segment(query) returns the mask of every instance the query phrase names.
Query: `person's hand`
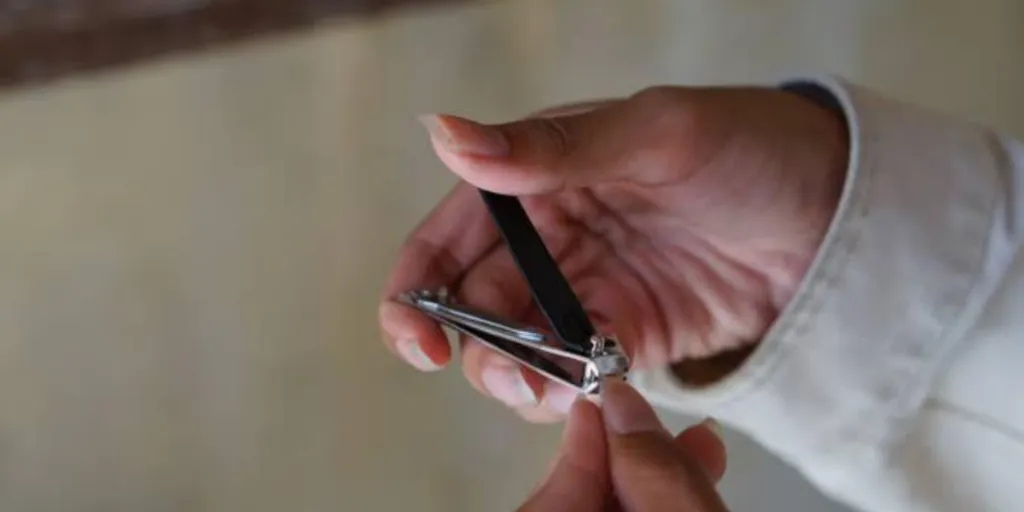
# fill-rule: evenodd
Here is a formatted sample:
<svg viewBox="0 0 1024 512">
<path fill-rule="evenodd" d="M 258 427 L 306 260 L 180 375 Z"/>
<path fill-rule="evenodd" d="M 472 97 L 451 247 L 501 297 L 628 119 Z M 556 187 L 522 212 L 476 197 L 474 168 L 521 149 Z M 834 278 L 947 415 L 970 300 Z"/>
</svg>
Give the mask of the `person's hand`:
<svg viewBox="0 0 1024 512">
<path fill-rule="evenodd" d="M 573 405 L 566 424 L 560 449 L 547 475 L 518 510 L 522 512 L 600 512 L 609 511 L 670 512 L 725 512 L 726 508 L 714 487 L 724 474 L 726 463 L 725 448 L 717 433 L 705 423 L 690 428 L 674 437 L 663 427 L 652 409 L 637 392 L 624 383 L 616 382 L 608 385 L 602 394 L 601 409 L 589 401 L 580 400 Z"/>
<path fill-rule="evenodd" d="M 452 116 L 425 117 L 436 154 L 462 180 L 410 236 L 386 285 L 379 317 L 388 348 L 422 371 L 436 370 L 449 362 L 452 353 L 442 330 L 424 315 L 393 300 L 397 294 L 416 289 L 446 286 L 464 303 L 512 319 L 545 325 L 474 187 L 518 196 L 600 331 L 616 335 L 638 368 L 649 368 L 723 354 L 739 354 L 757 342 L 795 292 L 820 243 L 835 210 L 844 177 L 847 155 L 846 127 L 838 115 L 792 93 L 763 88 L 656 88 L 644 91 L 629 98 L 553 110 L 515 122 L 488 126 Z M 532 422 L 562 419 L 576 394 L 526 370 L 475 342 L 463 340 L 461 353 L 463 372 L 476 389 L 507 404 Z"/>
</svg>

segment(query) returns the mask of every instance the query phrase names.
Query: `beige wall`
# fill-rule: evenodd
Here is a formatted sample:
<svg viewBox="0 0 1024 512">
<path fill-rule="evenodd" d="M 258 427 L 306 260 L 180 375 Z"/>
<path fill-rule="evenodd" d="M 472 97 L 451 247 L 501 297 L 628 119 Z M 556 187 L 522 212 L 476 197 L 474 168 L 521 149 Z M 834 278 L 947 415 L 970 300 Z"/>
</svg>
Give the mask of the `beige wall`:
<svg viewBox="0 0 1024 512">
<path fill-rule="evenodd" d="M 530 427 L 470 391 L 455 370 L 436 376 L 417 375 L 392 360 L 376 342 L 375 297 L 402 237 L 453 182 L 430 153 L 414 115 L 441 109 L 501 120 L 553 102 L 625 93 L 658 82 L 699 83 L 773 78 L 800 71 L 836 71 L 894 94 L 1024 133 L 1024 4 L 1016 1 L 662 0 L 508 0 L 475 7 L 432 11 L 357 26 L 341 25 L 210 55 L 176 60 L 0 97 L 0 510 L 195 510 L 199 511 L 372 510 L 470 511 L 511 509 L 538 477 L 557 438 L 558 428 Z M 738 435 L 731 435 L 732 469 L 723 489 L 737 510 L 823 510 L 827 506 L 792 473 Z"/>
</svg>

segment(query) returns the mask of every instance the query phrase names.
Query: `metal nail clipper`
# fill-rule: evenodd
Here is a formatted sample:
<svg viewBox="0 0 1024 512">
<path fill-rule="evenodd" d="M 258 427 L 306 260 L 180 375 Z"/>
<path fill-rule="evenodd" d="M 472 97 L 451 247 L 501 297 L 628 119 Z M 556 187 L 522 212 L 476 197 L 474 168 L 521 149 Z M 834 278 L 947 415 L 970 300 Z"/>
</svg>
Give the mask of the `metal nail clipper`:
<svg viewBox="0 0 1024 512">
<path fill-rule="evenodd" d="M 585 394 L 598 394 L 603 380 L 610 378 L 624 379 L 629 369 L 629 360 L 615 338 L 597 332 L 581 304 L 544 244 L 518 199 L 481 190 L 481 195 L 536 303 L 550 325 L 550 332 L 504 320 L 456 303 L 445 289 L 416 291 L 403 294 L 400 299 L 445 326 L 472 338 L 544 376 L 571 387 Z"/>
</svg>

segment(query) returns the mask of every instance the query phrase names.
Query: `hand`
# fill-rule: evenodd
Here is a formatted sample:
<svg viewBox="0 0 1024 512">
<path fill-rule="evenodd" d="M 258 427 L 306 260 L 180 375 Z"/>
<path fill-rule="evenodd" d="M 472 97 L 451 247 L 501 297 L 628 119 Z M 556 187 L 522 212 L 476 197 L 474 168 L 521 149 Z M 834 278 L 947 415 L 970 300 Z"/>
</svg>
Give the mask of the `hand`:
<svg viewBox="0 0 1024 512">
<path fill-rule="evenodd" d="M 547 475 L 526 502 L 519 508 L 519 512 L 600 512 L 604 511 L 681 512 L 725 512 L 726 508 L 714 487 L 725 471 L 725 448 L 718 436 L 706 423 L 692 427 L 674 438 L 666 431 L 651 408 L 636 391 L 622 383 L 611 383 L 602 394 L 601 411 L 592 403 L 582 399 L 573 405 L 564 432 L 560 451 Z"/>
<path fill-rule="evenodd" d="M 413 289 L 447 286 L 463 302 L 504 317 L 545 325 L 473 186 L 519 197 L 575 290 L 601 330 L 616 335 L 639 369 L 739 352 L 754 345 L 792 297 L 814 255 L 835 210 L 844 177 L 848 147 L 843 121 L 831 112 L 790 92 L 758 88 L 684 88 L 658 87 L 624 99 L 553 110 L 520 121 L 488 126 L 448 115 L 425 118 L 437 156 L 463 180 L 412 233 L 385 288 L 379 316 L 388 347 L 420 370 L 436 370 L 449 362 L 452 353 L 442 330 L 426 317 L 391 300 L 398 294 Z M 509 405 L 530 421 L 556 421 L 563 418 L 575 394 L 521 368 L 475 342 L 462 340 L 462 368 L 474 388 Z"/>
</svg>

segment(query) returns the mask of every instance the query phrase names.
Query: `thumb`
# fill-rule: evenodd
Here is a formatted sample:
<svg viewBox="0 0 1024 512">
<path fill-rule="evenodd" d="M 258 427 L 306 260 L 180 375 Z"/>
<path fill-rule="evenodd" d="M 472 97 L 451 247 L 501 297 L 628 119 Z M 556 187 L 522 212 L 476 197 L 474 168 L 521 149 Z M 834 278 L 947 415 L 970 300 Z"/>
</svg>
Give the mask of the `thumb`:
<svg viewBox="0 0 1024 512">
<path fill-rule="evenodd" d="M 608 437 L 610 470 L 616 495 L 624 510 L 661 512 L 678 511 L 725 512 L 726 508 L 714 487 L 713 479 L 717 479 L 724 467 L 725 454 L 724 447 L 713 431 L 702 425 L 690 429 L 675 439 L 666 431 L 651 406 L 632 387 L 620 382 L 608 382 L 602 394 L 602 409 Z"/>
<path fill-rule="evenodd" d="M 567 109 L 504 124 L 486 125 L 460 117 L 445 115 L 424 116 L 421 120 L 429 131 L 434 148 L 441 160 L 457 175 L 474 186 L 500 194 L 515 195 L 547 194 L 567 188 L 583 187 L 611 181 L 629 181 L 650 185 L 668 181 L 685 170 L 686 155 L 689 126 L 687 100 L 691 94 L 682 88 L 661 87 L 640 93 L 622 101 L 611 101 L 589 105 L 585 108 Z"/>
</svg>

